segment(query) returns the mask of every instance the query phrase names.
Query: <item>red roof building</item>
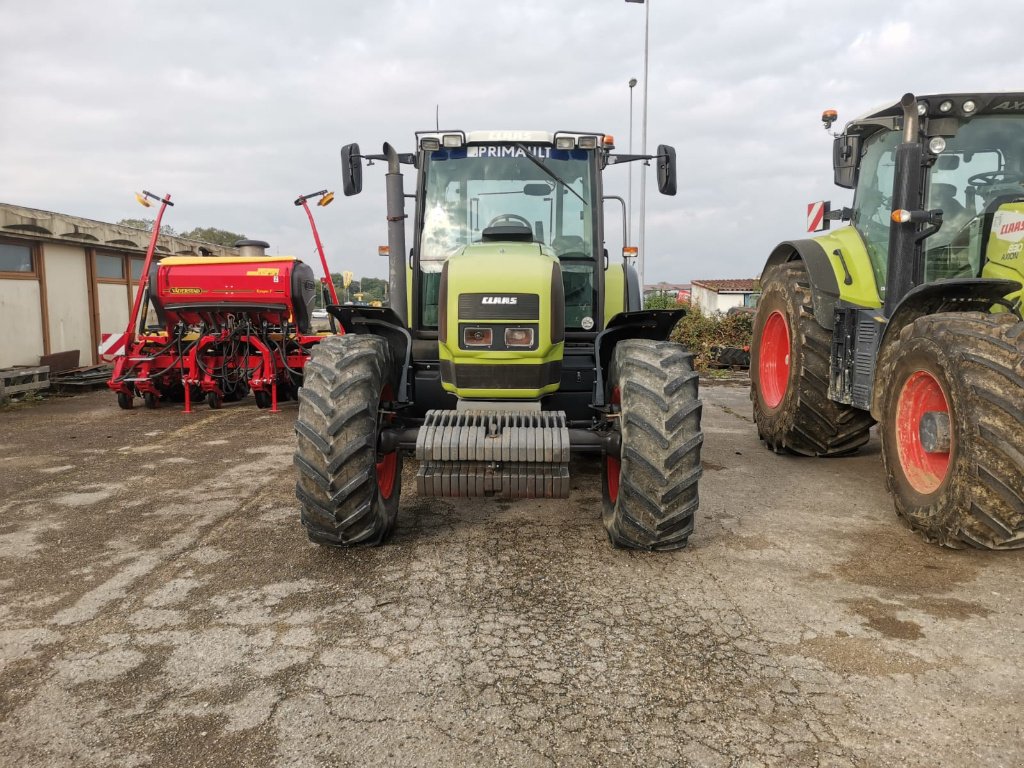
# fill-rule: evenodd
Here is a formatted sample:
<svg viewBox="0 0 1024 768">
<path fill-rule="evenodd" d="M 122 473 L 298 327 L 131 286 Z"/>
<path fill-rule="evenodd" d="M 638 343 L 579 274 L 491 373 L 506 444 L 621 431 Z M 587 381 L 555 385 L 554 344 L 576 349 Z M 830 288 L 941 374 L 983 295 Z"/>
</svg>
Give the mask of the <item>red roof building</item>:
<svg viewBox="0 0 1024 768">
<path fill-rule="evenodd" d="M 758 279 L 702 279 L 691 281 L 691 302 L 707 313 L 725 312 L 734 307 L 754 306 L 760 290 Z"/>
</svg>

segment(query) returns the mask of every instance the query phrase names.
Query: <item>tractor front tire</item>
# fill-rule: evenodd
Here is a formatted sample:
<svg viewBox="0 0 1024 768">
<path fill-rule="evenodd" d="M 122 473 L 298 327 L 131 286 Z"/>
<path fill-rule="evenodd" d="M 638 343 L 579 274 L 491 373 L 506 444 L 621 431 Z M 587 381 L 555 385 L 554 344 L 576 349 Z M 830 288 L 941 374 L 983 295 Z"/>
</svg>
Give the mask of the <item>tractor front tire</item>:
<svg viewBox="0 0 1024 768">
<path fill-rule="evenodd" d="M 885 356 L 881 430 L 883 464 L 897 514 L 929 541 L 953 548 L 1011 549 L 1024 548 L 1024 373 L 1024 324 L 1009 314 L 943 313 L 921 317 L 902 329 L 894 347 Z"/>
<path fill-rule="evenodd" d="M 389 381 L 390 351 L 384 339 L 370 335 L 352 334 L 327 337 L 316 346 L 305 368 L 305 381 L 298 391 L 299 409 L 296 425 L 297 445 L 294 461 L 299 473 L 295 492 L 301 504 L 301 520 L 310 539 L 319 544 L 344 547 L 382 544 L 391 534 L 397 517 L 401 486 L 402 460 L 398 449 L 383 455 L 378 452 L 379 432 L 389 417 L 381 411 L 381 404 L 393 400 L 393 383 Z"/>
<path fill-rule="evenodd" d="M 703 437 L 700 424 L 702 404 L 698 396 L 698 374 L 693 370 L 692 357 L 680 344 L 642 339 L 620 341 L 613 352 L 607 384 L 607 402 L 619 409 L 616 427 L 621 433 L 619 457 L 606 456 L 602 467 L 603 521 L 611 543 L 619 547 L 647 550 L 671 550 L 685 547 L 694 527 L 694 517 L 699 504 L 698 482 L 702 472 L 700 454 Z"/>
<path fill-rule="evenodd" d="M 777 265 L 767 270 L 762 283 L 763 290 L 754 323 L 750 365 L 751 393 L 754 418 L 760 438 L 776 453 L 786 451 L 805 456 L 835 456 L 853 453 L 868 441 L 873 420 L 868 412 L 830 400 L 828 395 L 831 333 L 815 320 L 807 268 L 800 260 Z"/>
</svg>

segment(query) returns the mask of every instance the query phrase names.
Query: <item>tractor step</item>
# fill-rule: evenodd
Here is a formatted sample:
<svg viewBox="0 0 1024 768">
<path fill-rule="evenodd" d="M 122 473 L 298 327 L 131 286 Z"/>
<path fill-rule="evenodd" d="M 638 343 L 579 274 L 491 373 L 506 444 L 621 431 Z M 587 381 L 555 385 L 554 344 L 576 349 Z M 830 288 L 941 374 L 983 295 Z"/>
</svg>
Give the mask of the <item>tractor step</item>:
<svg viewBox="0 0 1024 768">
<path fill-rule="evenodd" d="M 510 498 L 566 498 L 569 494 L 570 439 L 565 412 L 539 412 L 492 410 L 430 410 L 417 434 L 415 455 L 420 463 L 416 478 L 418 494 L 429 496 L 498 496 Z"/>
</svg>

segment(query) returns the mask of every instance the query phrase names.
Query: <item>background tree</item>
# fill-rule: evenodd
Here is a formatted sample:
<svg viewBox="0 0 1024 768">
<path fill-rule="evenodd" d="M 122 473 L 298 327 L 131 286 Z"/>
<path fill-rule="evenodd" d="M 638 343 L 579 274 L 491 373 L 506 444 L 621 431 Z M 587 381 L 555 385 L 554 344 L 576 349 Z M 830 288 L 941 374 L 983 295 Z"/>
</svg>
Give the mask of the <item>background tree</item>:
<svg viewBox="0 0 1024 768">
<path fill-rule="evenodd" d="M 213 227 L 197 227 L 188 231 L 182 232 L 179 236 L 184 238 L 202 241 L 209 243 L 232 247 L 236 241 L 247 239 L 245 234 L 236 233 Z"/>
<path fill-rule="evenodd" d="M 151 232 L 155 223 L 155 219 L 135 218 L 124 218 L 115 223 L 118 225 L 131 227 L 143 230 L 147 232 Z M 175 230 L 171 227 L 167 225 L 161 225 L 161 234 L 173 236 L 177 236 Z"/>
<path fill-rule="evenodd" d="M 213 227 L 198 227 L 178 233 L 171 227 L 167 225 L 161 225 L 161 234 L 180 237 L 229 247 L 233 247 L 235 242 L 246 238 L 245 234 L 237 233 Z M 117 222 L 118 225 L 128 226 L 150 232 L 156 220 L 144 218 L 124 218 Z"/>
<path fill-rule="evenodd" d="M 384 279 L 369 277 L 364 277 L 360 282 L 363 300 L 368 302 L 373 301 L 383 301 L 385 297 L 385 290 L 386 282 Z"/>
</svg>

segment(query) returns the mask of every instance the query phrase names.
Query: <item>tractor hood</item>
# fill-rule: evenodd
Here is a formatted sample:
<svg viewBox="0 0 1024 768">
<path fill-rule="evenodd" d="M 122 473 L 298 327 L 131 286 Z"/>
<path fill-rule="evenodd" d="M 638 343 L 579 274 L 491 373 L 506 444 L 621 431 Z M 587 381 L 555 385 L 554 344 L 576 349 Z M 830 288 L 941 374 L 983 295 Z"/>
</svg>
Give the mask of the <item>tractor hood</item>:
<svg viewBox="0 0 1024 768">
<path fill-rule="evenodd" d="M 511 398 L 537 398 L 557 389 L 560 376 L 564 330 L 564 294 L 559 263 L 550 250 L 536 243 L 513 241 L 493 241 L 469 244 L 449 257 L 442 272 L 439 301 L 439 353 L 443 388 L 462 397 L 490 399 Z"/>
</svg>

